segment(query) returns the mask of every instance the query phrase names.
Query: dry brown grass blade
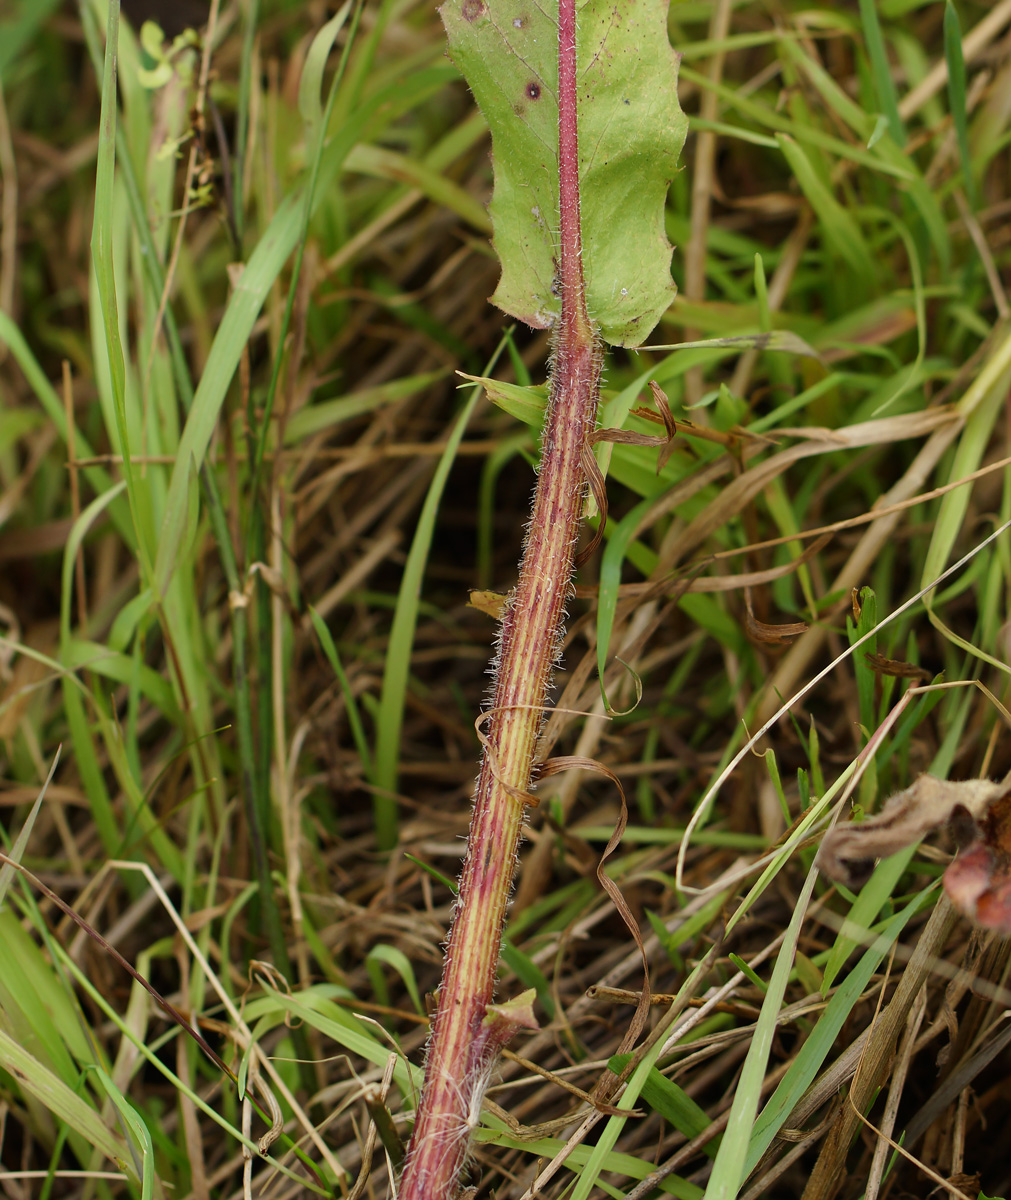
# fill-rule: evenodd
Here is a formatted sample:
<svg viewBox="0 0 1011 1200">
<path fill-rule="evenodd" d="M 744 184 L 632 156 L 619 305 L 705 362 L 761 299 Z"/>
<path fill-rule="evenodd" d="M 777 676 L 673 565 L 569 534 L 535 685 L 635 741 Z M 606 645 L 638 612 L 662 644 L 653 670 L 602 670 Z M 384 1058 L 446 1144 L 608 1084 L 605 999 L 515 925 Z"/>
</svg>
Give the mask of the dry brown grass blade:
<svg viewBox="0 0 1011 1200">
<path fill-rule="evenodd" d="M 914 1143 L 959 1095 L 970 1087 L 981 1071 L 1001 1055 L 1011 1042 L 1011 1028 L 1005 1028 L 997 1035 L 992 1037 L 973 1055 L 962 1063 L 937 1089 L 926 1104 L 912 1119 L 906 1132 L 909 1143 Z M 1001 1021 L 1008 1020 L 1005 1014 Z"/>
<path fill-rule="evenodd" d="M 899 482 L 881 497 L 880 508 L 889 510 L 888 514 L 875 521 L 863 535 L 832 583 L 830 590 L 843 592 L 843 599 L 833 608 L 824 613 L 824 621 L 811 627 L 807 634 L 797 641 L 778 664 L 757 714 L 757 719 L 763 724 L 778 707 L 778 695 L 791 695 L 808 672 L 814 660 L 821 651 L 828 635 L 828 625 L 849 602 L 849 592 L 865 579 L 868 570 L 894 532 L 900 520 L 901 510 L 893 507 L 923 491 L 925 482 L 957 436 L 961 425 L 949 423 L 933 432 Z"/>
<path fill-rule="evenodd" d="M 672 539 L 672 543 L 661 555 L 663 569 L 670 570 L 740 512 L 774 479 L 780 476 L 793 464 L 809 457 L 845 450 L 884 445 L 920 438 L 937 432 L 957 429 L 960 420 L 951 410 L 937 409 L 868 421 L 839 430 L 819 429 L 785 429 L 778 431 L 782 437 L 797 436 L 804 440 L 774 454 L 740 474 L 721 490 L 720 495 Z"/>
<path fill-rule="evenodd" d="M 706 259 L 711 207 L 716 169 L 717 136 L 713 131 L 703 130 L 697 134 L 692 179 L 691 204 L 691 236 L 684 252 L 685 266 L 685 297 L 693 301 L 704 298 L 706 282 Z M 709 37 L 716 44 L 722 43 L 729 33 L 732 8 L 731 0 L 715 0 L 710 19 Z M 715 88 L 707 88 L 702 94 L 699 116 L 707 122 L 715 122 L 719 111 L 720 101 Z M 702 372 L 696 369 L 686 375 L 686 399 L 689 405 L 697 404 L 702 394 Z M 711 83 L 717 84 L 722 80 L 727 52 L 721 48 L 710 58 L 708 76 Z M 694 341 L 698 336 L 695 330 L 685 330 L 685 341 Z"/>
<path fill-rule="evenodd" d="M 776 625 L 759 620 L 754 613 L 750 585 L 745 590 L 745 629 L 750 639 L 761 643 L 775 645 L 789 644 L 809 628 L 806 622 L 794 622 Z"/>
<path fill-rule="evenodd" d="M 646 1024 L 650 1005 L 649 962 L 639 927 L 618 886 L 604 871 L 605 862 L 619 845 L 627 824 L 628 810 L 624 790 L 617 776 L 599 761 L 581 756 L 561 756 L 547 760 L 540 769 L 541 777 L 569 770 L 588 771 L 605 776 L 618 790 L 620 807 L 614 830 L 601 855 L 596 868 L 596 878 L 611 900 L 638 948 L 642 959 L 644 978 L 643 988 L 631 1023 L 616 1053 L 625 1053 L 635 1045 Z M 605 1101 L 621 1081 L 602 1076 L 593 1095 Z"/>
<path fill-rule="evenodd" d="M 775 567 L 732 575 L 718 576 L 704 576 L 697 572 L 707 564 L 718 560 L 715 555 L 710 559 L 698 560 L 691 565 L 692 576 L 678 578 L 675 593 L 678 597 L 686 593 L 721 593 L 745 589 L 770 583 L 789 576 L 819 553 L 831 540 L 829 535 L 820 537 L 795 558 L 788 562 Z M 622 599 L 637 597 L 644 598 L 670 593 L 670 586 L 663 579 L 654 579 L 649 582 L 624 584 L 619 586 L 618 593 Z M 591 597 L 596 595 L 597 588 L 575 588 L 577 597 Z"/>
<path fill-rule="evenodd" d="M 845 1173 L 847 1155 L 852 1141 L 872 1100 L 889 1076 L 895 1045 L 917 995 L 933 972 L 935 962 L 942 957 L 947 940 L 958 919 L 957 913 L 942 894 L 939 899 L 901 975 L 895 992 L 874 1023 L 850 1088 L 849 1099 L 827 1137 L 803 1194 L 802 1200 L 831 1200 L 837 1193 Z"/>
<path fill-rule="evenodd" d="M 892 1138 L 898 1111 L 916 1044 L 917 1035 L 925 1014 L 927 1001 L 925 986 L 917 995 L 907 1018 L 906 1027 L 888 1090 L 885 1112 L 878 1133 L 878 1138 L 868 1176 L 865 1200 L 877 1200 L 880 1191 L 889 1149 L 894 1145 Z"/>
<path fill-rule="evenodd" d="M 774 538 L 761 540 L 743 547 L 713 552 L 704 562 L 717 562 L 811 538 L 820 538 L 842 531 L 861 527 L 941 497 L 977 481 L 987 478 L 1011 465 L 1011 456 L 1004 456 L 961 478 L 936 488 L 921 492 L 892 504 L 877 506 L 871 511 L 849 518 Z"/>
</svg>

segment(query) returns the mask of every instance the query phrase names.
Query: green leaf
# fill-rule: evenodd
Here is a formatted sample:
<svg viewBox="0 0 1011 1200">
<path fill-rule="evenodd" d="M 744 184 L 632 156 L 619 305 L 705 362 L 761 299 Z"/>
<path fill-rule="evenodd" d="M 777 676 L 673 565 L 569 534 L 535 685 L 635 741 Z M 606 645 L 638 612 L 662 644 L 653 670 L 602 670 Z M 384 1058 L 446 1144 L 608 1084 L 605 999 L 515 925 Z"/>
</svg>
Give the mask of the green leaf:
<svg viewBox="0 0 1011 1200">
<path fill-rule="evenodd" d="M 164 45 L 165 35 L 159 24 L 151 20 L 145 20 L 140 28 L 139 40 L 143 51 L 156 62 L 165 61 Z"/>
<path fill-rule="evenodd" d="M 476 386 L 451 431 L 430 486 L 418 521 L 400 585 L 386 656 L 378 714 L 375 753 L 373 759 L 372 781 L 375 789 L 374 808 L 377 842 L 382 850 L 392 849 L 397 839 L 397 789 L 400 759 L 401 733 L 411 656 L 420 602 L 421 588 L 442 497 L 463 435 L 481 394 L 481 389 Z"/>
<path fill-rule="evenodd" d="M 366 967 L 373 982 L 375 993 L 380 996 L 385 988 L 385 982 L 382 977 L 380 964 L 384 964 L 395 970 L 402 980 L 416 1011 L 421 1015 L 425 1015 L 425 1010 L 410 961 L 403 952 L 395 947 L 385 944 L 379 944 L 371 949 L 366 957 Z"/>
<path fill-rule="evenodd" d="M 5 861 L 0 869 L 0 910 L 3 907 L 6 895 L 12 881 L 15 869 L 12 863 L 20 863 L 49 785 L 53 779 L 63 746 L 59 746 L 47 777 L 14 843 L 9 856 L 9 861 Z"/>
<path fill-rule="evenodd" d="M 504 964 L 511 969 L 520 981 L 536 991 L 538 998 L 551 1020 L 555 1019 L 556 1007 L 550 982 L 534 961 L 525 953 L 517 948 L 506 935 L 503 939 L 501 957 Z"/>
<path fill-rule="evenodd" d="M 505 412 L 535 429 L 540 429 L 543 423 L 548 397 L 547 387 L 543 385 L 537 386 L 522 386 L 484 377 L 468 375 L 461 373 L 463 378 L 482 385 L 488 398 Z"/>
<path fill-rule="evenodd" d="M 654 1067 L 651 1068 L 640 1093 L 641 1100 L 661 1116 L 688 1139 L 694 1138 L 709 1128 L 711 1122 L 704 1109 L 691 1099 L 677 1083 L 667 1078 Z M 631 1057 L 628 1053 L 612 1057 L 608 1064 L 610 1070 L 617 1075 L 624 1069 Z M 720 1141 L 720 1135 L 716 1134 L 703 1150 L 712 1157 Z"/>
<path fill-rule="evenodd" d="M 601 0 L 583 0 L 577 11 L 578 112 L 583 261 L 588 309 L 607 343 L 639 346 L 672 301 L 675 290 L 668 271 L 672 249 L 664 229 L 664 203 L 688 126 L 676 96 L 678 62 L 666 32 L 667 5 L 659 0 L 632 0 L 618 8 Z M 449 0 L 440 10 L 447 29 L 451 56 L 468 81 L 492 132 L 495 185 L 490 211 L 503 276 L 492 300 L 501 308 L 537 329 L 550 326 L 560 314 L 561 302 L 555 284 L 559 219 L 557 144 L 558 140 L 556 3 L 532 6 L 516 0 Z"/>
<path fill-rule="evenodd" d="M 968 138 L 967 103 L 967 81 L 959 17 L 952 0 L 946 0 L 943 27 L 945 53 L 948 69 L 948 91 L 952 118 L 964 174 L 965 189 L 972 209 L 976 209 L 978 200 L 972 169 Z"/>
<path fill-rule="evenodd" d="M 875 260 L 855 218 L 835 197 L 819 176 L 803 148 L 792 138 L 785 134 L 777 134 L 777 141 L 799 185 L 821 221 L 825 238 L 835 254 L 847 264 L 858 278 L 873 280 L 876 274 Z"/>
<path fill-rule="evenodd" d="M 348 17 L 351 6 L 348 0 L 331 20 L 326 23 L 315 36 L 306 57 L 299 86 L 298 99 L 299 110 L 307 127 L 307 144 L 313 144 L 323 119 L 323 106 L 321 98 L 322 81 L 327 60 L 337 36 Z"/>
<path fill-rule="evenodd" d="M 16 1078 L 23 1092 L 36 1098 L 55 1116 L 64 1121 L 135 1182 L 137 1177 L 127 1145 L 119 1135 L 108 1128 L 101 1116 L 79 1095 L 50 1070 L 42 1064 L 5 1032 L 0 1029 L 0 1067 Z"/>
<path fill-rule="evenodd" d="M 874 972 L 893 945 L 909 919 L 922 908 L 927 896 L 922 892 L 904 909 L 889 921 L 833 995 L 812 1033 L 807 1039 L 758 1117 L 752 1129 L 744 1171 L 746 1176 L 753 1170 L 821 1068 Z"/>
</svg>

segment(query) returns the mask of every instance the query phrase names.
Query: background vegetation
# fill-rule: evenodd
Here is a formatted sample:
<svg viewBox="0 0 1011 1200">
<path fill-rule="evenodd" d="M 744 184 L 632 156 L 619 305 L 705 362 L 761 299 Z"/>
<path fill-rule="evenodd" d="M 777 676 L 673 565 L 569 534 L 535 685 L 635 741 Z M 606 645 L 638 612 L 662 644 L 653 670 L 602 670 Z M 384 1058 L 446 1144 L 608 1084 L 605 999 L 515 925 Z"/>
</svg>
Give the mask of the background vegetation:
<svg viewBox="0 0 1011 1200">
<path fill-rule="evenodd" d="M 383 1195 L 409 1124 L 466 823 L 495 624 L 467 595 L 512 586 L 536 455 L 541 393 L 460 389 L 459 370 L 534 388 L 544 377 L 550 339 L 507 324 L 486 302 L 499 273 L 487 240 L 488 142 L 427 3 L 124 3 L 116 108 L 101 1 L 12 0 L 0 16 L 0 792 L 8 852 L 28 872 L 0 871 L 0 1186 L 11 1196 Z M 476 1133 L 472 1180 L 485 1196 L 775 1196 L 1004 1194 L 1009 1187 L 1008 941 L 975 932 L 936 897 L 948 850 L 927 845 L 882 862 L 858 895 L 818 880 L 810 865 L 828 817 L 873 808 L 924 770 L 958 779 L 1007 773 L 1009 537 L 1002 532 L 926 597 L 906 603 L 1011 518 L 1008 301 L 1011 4 L 923 0 L 833 3 L 683 1 L 669 13 L 691 132 L 667 208 L 679 294 L 652 341 L 670 343 L 782 331 L 818 355 L 733 346 L 611 354 L 601 423 L 655 434 L 654 423 L 629 414 L 654 378 L 683 424 L 665 465 L 643 445 L 603 445 L 610 511 L 601 549 L 582 567 L 545 751 L 597 758 L 624 783 L 630 822 L 607 866 L 641 932 L 658 1003 L 620 1117 L 588 1107 L 585 1095 L 613 1073 L 643 977 L 639 950 L 594 873 L 620 812 L 614 784 L 582 771 L 544 781 L 519 871 L 500 992 L 536 987 L 541 1030 L 513 1043 Z M 719 786 L 748 735 L 823 672 Z M 136 36 L 145 15 L 158 15 L 170 39 Z M 202 38 L 171 39 L 210 16 Z"/>
</svg>

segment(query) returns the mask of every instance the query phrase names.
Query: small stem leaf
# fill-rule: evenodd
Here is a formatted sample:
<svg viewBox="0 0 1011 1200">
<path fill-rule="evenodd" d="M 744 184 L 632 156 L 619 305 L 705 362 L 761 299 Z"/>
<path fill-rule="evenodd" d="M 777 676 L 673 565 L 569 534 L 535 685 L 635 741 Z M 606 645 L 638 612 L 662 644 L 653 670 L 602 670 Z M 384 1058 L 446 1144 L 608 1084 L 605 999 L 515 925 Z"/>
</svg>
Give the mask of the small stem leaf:
<svg viewBox="0 0 1011 1200">
<path fill-rule="evenodd" d="M 577 46 L 580 197 L 587 307 L 605 342 L 633 347 L 644 341 L 676 293 L 669 271 L 672 250 L 664 229 L 664 203 L 688 126 L 677 100 L 678 59 L 666 34 L 667 5 L 657 0 L 634 0 L 618 8 L 601 0 L 583 0 L 577 12 Z M 552 326 L 561 314 L 557 240 L 559 232 L 557 2 L 532 7 L 517 0 L 448 0 L 441 8 L 453 59 L 469 83 L 492 132 L 495 186 L 490 211 L 503 275 L 493 299 L 499 307 L 537 329 Z"/>
<path fill-rule="evenodd" d="M 532 1007 L 536 997 L 536 989 L 529 988 L 518 996 L 508 1001 L 486 1005 L 486 1014 L 481 1024 L 482 1035 L 487 1037 L 489 1053 L 499 1054 L 513 1036 L 521 1029 L 536 1031 L 540 1028 Z"/>
</svg>

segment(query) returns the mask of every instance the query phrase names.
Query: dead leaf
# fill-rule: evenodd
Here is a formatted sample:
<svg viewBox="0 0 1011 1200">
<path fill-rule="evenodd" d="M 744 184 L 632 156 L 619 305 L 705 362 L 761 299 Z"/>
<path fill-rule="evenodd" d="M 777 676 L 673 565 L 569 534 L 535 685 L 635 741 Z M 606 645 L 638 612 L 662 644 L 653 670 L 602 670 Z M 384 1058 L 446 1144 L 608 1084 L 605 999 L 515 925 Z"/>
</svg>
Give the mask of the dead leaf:
<svg viewBox="0 0 1011 1200">
<path fill-rule="evenodd" d="M 587 485 L 599 512 L 599 522 L 588 543 L 574 558 L 574 567 L 580 567 L 592 556 L 602 541 L 608 513 L 608 505 L 604 477 L 590 447 L 592 438 L 583 445 L 581 452 L 581 463 Z"/>
<path fill-rule="evenodd" d="M 864 658 L 873 671 L 879 674 L 893 677 L 918 679 L 924 682 L 929 682 L 933 677 L 930 672 L 923 668 L 904 661 L 893 660 L 878 654 L 868 652 L 864 654 Z"/>
<path fill-rule="evenodd" d="M 601 429 L 594 432 L 588 440 L 591 445 L 604 442 L 657 447 L 659 451 L 657 461 L 657 475 L 661 471 L 673 452 L 673 444 L 677 429 L 677 425 L 670 410 L 668 399 L 666 395 L 653 380 L 649 384 L 658 413 L 641 406 L 631 410 L 631 414 L 664 425 L 665 434 L 654 436 L 623 429 Z"/>
<path fill-rule="evenodd" d="M 617 883 L 606 874 L 603 865 L 619 844 L 627 824 L 628 810 L 624 791 L 618 778 L 608 767 L 594 759 L 583 756 L 556 756 L 541 763 L 538 772 L 538 779 L 572 769 L 590 771 L 602 775 L 616 786 L 620 803 L 619 815 L 613 832 L 599 860 L 596 873 L 598 881 L 611 900 L 636 943 L 642 958 L 644 973 L 644 987 L 628 1029 L 616 1053 L 622 1054 L 632 1049 L 646 1025 L 650 1004 L 650 987 L 648 958 L 638 924 L 622 894 Z M 625 1077 L 624 1073 L 616 1079 L 610 1076 L 602 1076 L 591 1094 L 595 1103 L 608 1100 L 611 1093 Z M 632 1065 L 631 1061 L 625 1068 L 630 1072 Z"/>
<path fill-rule="evenodd" d="M 825 836 L 818 854 L 818 865 L 828 877 L 851 886 L 864 882 L 871 872 L 873 860 L 896 853 L 939 827 L 947 826 L 961 849 L 944 874 L 944 887 L 953 906 L 977 925 L 1006 935 L 1011 933 L 1011 774 L 1000 782 L 980 779 L 952 782 L 922 774 L 910 787 L 892 796 L 879 815 L 835 828 Z"/>
<path fill-rule="evenodd" d="M 803 622 L 797 622 L 778 625 L 773 625 L 759 620 L 754 614 L 750 586 L 745 591 L 746 610 L 745 619 L 745 630 L 751 640 L 766 644 L 779 645 L 789 644 L 796 638 L 807 631 L 808 625 Z"/>
</svg>

